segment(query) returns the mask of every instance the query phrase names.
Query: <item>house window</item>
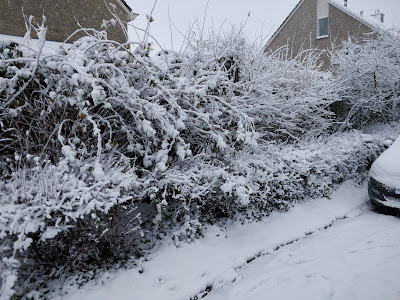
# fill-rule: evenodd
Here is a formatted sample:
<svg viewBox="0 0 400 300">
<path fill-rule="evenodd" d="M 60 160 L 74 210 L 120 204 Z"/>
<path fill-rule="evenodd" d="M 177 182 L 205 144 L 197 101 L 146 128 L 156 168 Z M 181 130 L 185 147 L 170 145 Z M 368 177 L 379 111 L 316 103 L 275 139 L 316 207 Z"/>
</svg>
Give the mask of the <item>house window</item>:
<svg viewBox="0 0 400 300">
<path fill-rule="evenodd" d="M 323 17 L 318 19 L 318 34 L 317 38 L 321 38 L 328 37 L 329 35 L 329 18 L 327 17 Z"/>
</svg>

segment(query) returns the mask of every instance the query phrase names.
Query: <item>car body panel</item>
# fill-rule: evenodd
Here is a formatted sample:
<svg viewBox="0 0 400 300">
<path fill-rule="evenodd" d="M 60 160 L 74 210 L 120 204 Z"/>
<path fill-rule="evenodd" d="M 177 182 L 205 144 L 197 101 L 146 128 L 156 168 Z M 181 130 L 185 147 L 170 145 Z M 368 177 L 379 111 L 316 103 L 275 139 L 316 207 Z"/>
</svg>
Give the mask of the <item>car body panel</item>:
<svg viewBox="0 0 400 300">
<path fill-rule="evenodd" d="M 397 138 L 395 142 L 375 160 L 371 167 L 370 176 L 379 182 L 389 187 L 394 188 L 400 191 L 400 138 Z"/>
<path fill-rule="evenodd" d="M 370 177 L 368 187 L 368 193 L 372 203 L 376 205 L 391 208 L 400 209 L 400 138 L 398 138 L 388 149 L 379 156 L 371 166 Z"/>
</svg>

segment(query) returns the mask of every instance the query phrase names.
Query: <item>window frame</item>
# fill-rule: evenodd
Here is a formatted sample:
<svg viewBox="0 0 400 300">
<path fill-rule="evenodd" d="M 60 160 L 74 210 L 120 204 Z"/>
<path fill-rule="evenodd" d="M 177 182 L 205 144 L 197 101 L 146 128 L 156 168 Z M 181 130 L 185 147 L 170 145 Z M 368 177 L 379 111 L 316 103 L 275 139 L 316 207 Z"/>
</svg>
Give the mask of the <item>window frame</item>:
<svg viewBox="0 0 400 300">
<path fill-rule="evenodd" d="M 325 17 L 321 17 L 317 18 L 317 39 L 328 38 L 329 36 L 329 16 L 323 16 Z M 323 35 L 320 35 L 320 20 L 324 20 L 322 19 L 327 19 L 327 34 Z"/>
</svg>

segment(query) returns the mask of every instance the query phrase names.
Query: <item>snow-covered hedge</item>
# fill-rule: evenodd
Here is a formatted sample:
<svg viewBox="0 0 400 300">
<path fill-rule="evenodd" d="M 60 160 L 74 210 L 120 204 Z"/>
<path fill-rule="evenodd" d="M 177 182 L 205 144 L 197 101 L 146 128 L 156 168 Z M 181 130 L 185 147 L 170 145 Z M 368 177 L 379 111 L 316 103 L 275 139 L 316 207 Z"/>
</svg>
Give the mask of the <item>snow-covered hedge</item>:
<svg viewBox="0 0 400 300">
<path fill-rule="evenodd" d="M 335 187 L 344 180 L 351 179 L 357 182 L 363 181 L 369 175 L 367 171 L 374 160 L 384 149 L 383 142 L 384 138 L 372 135 L 364 135 L 359 132 L 342 133 L 323 138 L 291 145 L 269 144 L 255 152 L 245 151 L 239 151 L 235 156 L 227 158 L 208 158 L 204 157 L 185 164 L 178 165 L 166 171 L 157 182 L 153 189 L 152 199 L 161 205 L 159 225 L 163 222 L 171 226 L 171 220 L 175 223 L 184 224 L 183 229 L 178 230 L 173 237 L 178 245 L 182 240 L 190 241 L 201 233 L 201 224 L 214 223 L 227 219 L 250 220 L 257 220 L 275 210 L 286 210 L 297 202 L 309 198 L 329 196 Z"/>
<path fill-rule="evenodd" d="M 241 112 L 237 103 L 231 99 L 233 83 L 227 72 L 209 65 L 209 60 L 165 52 L 151 59 L 141 45 L 132 50 L 107 39 L 105 32 L 97 32 L 51 54 L 43 53 L 46 29 L 40 26 L 36 28 L 39 38 L 37 51 L 8 42 L 2 42 L 0 49 L 0 121 L 1 175 L 0 196 L 1 252 L 2 294 L 11 296 L 13 284 L 19 278 L 17 285 L 19 295 L 36 288 L 39 279 L 55 276 L 66 266 L 83 271 L 131 254 L 143 237 L 137 226 L 140 221 L 140 213 L 135 210 L 151 196 L 154 180 L 171 166 L 202 155 L 224 156 L 244 147 L 256 144 L 258 135 L 249 116 Z M 152 224 L 153 213 L 143 217 L 143 222 Z M 152 202 L 153 211 L 162 210 L 162 204 Z"/>
<path fill-rule="evenodd" d="M 55 53 L 43 54 L 46 27 L 38 26 L 39 46 L 37 50 L 24 48 L 14 43 L 4 42 L 0 45 L 0 225 L 2 294 L 12 296 L 14 283 L 19 296 L 31 295 L 45 281 L 60 275 L 61 270 L 89 270 L 139 252 L 141 243 L 153 243 L 157 236 L 173 231 L 176 244 L 198 237 L 204 224 L 236 218 L 244 221 L 258 219 L 275 209 L 284 210 L 303 198 L 328 195 L 336 184 L 347 178 L 359 179 L 365 174 L 366 164 L 382 150 L 377 141 L 369 141 L 354 134 L 313 139 L 324 134 L 334 126 L 327 107 L 337 99 L 340 90 L 331 83 L 331 75 L 317 71 L 317 61 L 310 55 L 301 55 L 294 60 L 280 61 L 278 56 L 265 56 L 261 50 L 247 45 L 237 33 L 221 40 L 215 39 L 194 41 L 185 54 L 165 51 L 149 57 L 148 49 L 141 44 L 132 48 L 107 40 L 106 32 L 95 32 L 68 46 L 64 45 Z M 294 145 L 276 143 L 301 139 L 308 140 Z"/>
<path fill-rule="evenodd" d="M 374 33 L 357 40 L 350 39 L 344 42 L 339 49 L 333 52 L 331 58 L 335 81 L 344 88 L 341 93 L 343 109 L 345 113 L 342 117 L 344 117 L 342 129 L 356 127 L 372 121 L 398 121 L 400 114 L 400 109 L 399 105 L 400 97 L 400 34 L 391 30 L 386 32 Z"/>
</svg>

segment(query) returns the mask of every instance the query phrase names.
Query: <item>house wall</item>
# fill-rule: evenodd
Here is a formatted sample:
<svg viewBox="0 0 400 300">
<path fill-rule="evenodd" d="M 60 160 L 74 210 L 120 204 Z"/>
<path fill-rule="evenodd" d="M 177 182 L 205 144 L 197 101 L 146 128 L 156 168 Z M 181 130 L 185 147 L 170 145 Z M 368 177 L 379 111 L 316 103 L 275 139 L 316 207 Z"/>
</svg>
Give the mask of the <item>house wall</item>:
<svg viewBox="0 0 400 300">
<path fill-rule="evenodd" d="M 281 47 L 288 45 L 289 47 L 290 55 L 294 56 L 303 49 L 308 49 L 313 46 L 316 37 L 317 21 L 317 0 L 306 0 L 299 6 L 295 12 L 287 21 L 267 47 L 266 51 L 274 51 Z"/>
<path fill-rule="evenodd" d="M 9 35 L 24 36 L 26 30 L 22 12 L 22 7 L 26 16 L 34 15 L 36 23 L 41 23 L 43 12 L 46 18 L 46 26 L 48 27 L 47 40 L 59 41 L 63 41 L 73 32 L 78 28 L 77 21 L 84 27 L 100 29 L 103 19 L 109 20 L 113 17 L 107 9 L 104 0 L 63 0 L 59 1 L 53 0 L 0 0 L 0 33 Z M 121 42 L 126 41 L 123 31 L 118 24 L 108 29 L 108 38 Z M 112 3 L 116 5 L 116 11 L 122 21 L 127 22 L 129 17 L 124 10 L 117 4 L 115 0 L 107 0 L 106 3 Z M 74 41 L 85 34 L 78 34 L 70 41 Z M 32 38 L 36 36 L 32 32 Z"/>
<path fill-rule="evenodd" d="M 338 44 L 343 41 L 348 39 L 349 36 L 356 37 L 361 36 L 364 34 L 372 32 L 372 29 L 351 16 L 345 13 L 336 7 L 330 4 L 330 15 L 329 13 L 331 32 L 331 40 Z"/>
<path fill-rule="evenodd" d="M 305 0 L 268 45 L 265 51 L 274 51 L 282 46 L 289 45 L 289 55 L 294 56 L 304 49 L 311 49 L 330 50 L 333 44 L 340 45 L 342 41 L 347 40 L 349 36 L 359 36 L 365 33 L 372 32 L 371 28 L 362 23 L 333 5 L 329 4 L 329 25 L 330 33 L 328 38 L 323 38 L 317 39 L 317 14 L 318 8 L 317 4 L 319 0 Z M 321 59 L 325 68 L 329 66 L 329 60 L 327 54 L 322 54 Z"/>
</svg>

